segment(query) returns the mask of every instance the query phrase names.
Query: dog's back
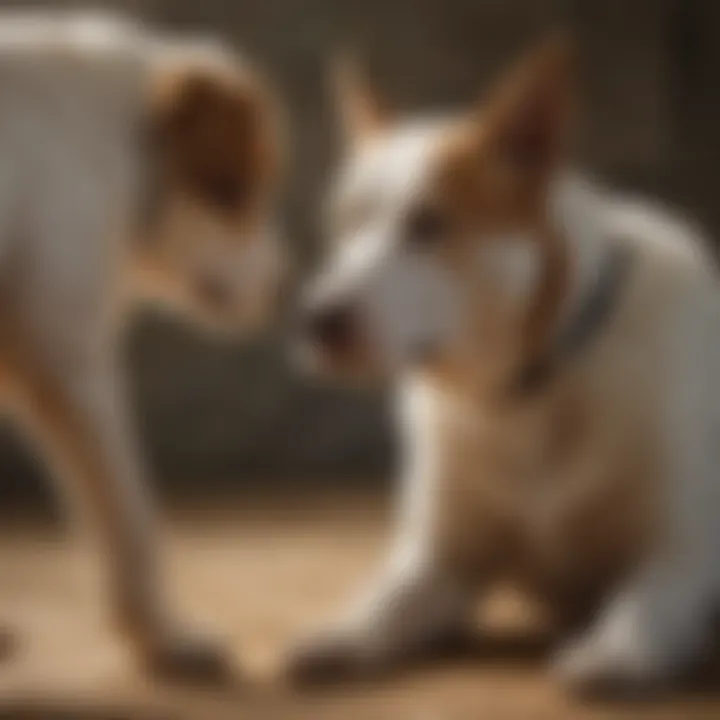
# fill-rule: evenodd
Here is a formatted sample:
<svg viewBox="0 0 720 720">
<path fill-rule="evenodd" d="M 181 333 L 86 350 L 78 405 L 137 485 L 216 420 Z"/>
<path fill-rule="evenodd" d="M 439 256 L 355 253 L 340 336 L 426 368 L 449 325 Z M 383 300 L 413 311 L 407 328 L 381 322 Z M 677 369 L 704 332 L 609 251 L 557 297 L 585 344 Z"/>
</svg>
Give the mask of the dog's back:
<svg viewBox="0 0 720 720">
<path fill-rule="evenodd" d="M 74 195 L 87 208 L 97 203 L 98 212 L 106 212 L 108 203 L 121 203 L 118 193 L 129 191 L 119 183 L 129 182 L 135 159 L 132 151 L 133 127 L 141 110 L 142 73 L 148 54 L 142 30 L 126 20 L 109 16 L 89 16 L 82 14 L 6 13 L 0 21 L 0 211 L 0 254 L 21 237 L 26 245 L 35 236 L 34 225 L 52 223 L 61 231 L 64 223 L 58 203 L 68 207 L 67 196 Z"/>
</svg>

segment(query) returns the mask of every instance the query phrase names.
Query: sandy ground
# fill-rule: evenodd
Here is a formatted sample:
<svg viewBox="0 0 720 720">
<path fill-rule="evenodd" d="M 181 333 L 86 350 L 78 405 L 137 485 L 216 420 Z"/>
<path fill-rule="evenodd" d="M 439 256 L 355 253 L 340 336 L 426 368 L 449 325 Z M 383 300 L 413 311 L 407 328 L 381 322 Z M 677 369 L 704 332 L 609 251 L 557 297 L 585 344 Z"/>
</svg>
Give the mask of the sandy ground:
<svg viewBox="0 0 720 720">
<path fill-rule="evenodd" d="M 302 718 L 342 720 L 346 718 L 429 720 L 552 720 L 596 718 L 659 718 L 683 720 L 720 718 L 720 686 L 634 706 L 611 705 L 588 707 L 570 702 L 543 672 L 542 644 L 521 633 L 459 658 L 433 663 L 372 687 L 335 689 L 327 692 L 298 693 L 274 678 L 280 653 L 289 640 L 340 606 L 378 561 L 387 532 L 387 522 L 380 503 L 347 499 L 343 502 L 308 503 L 308 509 L 290 505 L 282 510 L 273 505 L 173 512 L 165 538 L 170 585 L 181 611 L 218 631 L 226 640 L 239 669 L 237 683 L 221 689 L 161 686 L 142 679 L 104 621 L 91 554 L 48 526 L 25 522 L 5 522 L 0 533 L 0 616 L 17 635 L 17 647 L 0 668 L 0 718 L 51 720 L 194 720 Z M 503 608 L 506 622 L 512 623 L 516 612 L 509 601 Z"/>
</svg>

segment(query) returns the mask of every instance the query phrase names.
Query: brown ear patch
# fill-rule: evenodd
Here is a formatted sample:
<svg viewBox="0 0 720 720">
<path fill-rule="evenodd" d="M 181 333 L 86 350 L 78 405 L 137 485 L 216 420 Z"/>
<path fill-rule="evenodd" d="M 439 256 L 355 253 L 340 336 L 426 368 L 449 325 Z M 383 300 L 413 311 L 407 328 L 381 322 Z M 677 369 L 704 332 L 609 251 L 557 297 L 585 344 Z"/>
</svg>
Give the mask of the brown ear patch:
<svg viewBox="0 0 720 720">
<path fill-rule="evenodd" d="M 571 41 L 566 36 L 553 36 L 525 55 L 501 80 L 481 109 L 483 132 L 487 142 L 530 183 L 543 181 L 561 160 L 569 143 L 574 112 L 573 72 L 574 56 Z"/>
<path fill-rule="evenodd" d="M 481 222 L 493 230 L 517 223 L 543 223 L 548 185 L 553 173 L 562 162 L 570 133 L 573 99 L 571 75 L 572 63 L 572 47 L 564 35 L 548 39 L 530 52 L 504 76 L 480 108 L 474 107 L 449 127 L 437 157 L 437 186 L 458 212 L 476 223 Z"/>
<path fill-rule="evenodd" d="M 488 156 L 495 158 L 506 173 L 505 178 L 514 189 L 510 195 L 514 200 L 516 218 L 531 222 L 541 250 L 542 269 L 534 300 L 527 310 L 522 329 L 523 355 L 531 360 L 545 352 L 569 287 L 570 261 L 565 241 L 549 227 L 547 215 L 548 190 L 552 175 L 563 161 L 569 140 L 574 111 L 574 66 L 575 54 L 572 39 L 564 33 L 556 33 L 532 48 L 501 81 L 484 105 L 481 118 L 475 121 L 480 145 Z"/>
<path fill-rule="evenodd" d="M 278 160 L 277 140 L 269 100 L 257 84 L 247 80 L 204 71 L 186 70 L 165 78 L 158 86 L 153 105 L 151 138 L 159 161 L 171 180 L 219 212 L 230 214 L 243 212 L 256 203 L 275 172 Z"/>
</svg>

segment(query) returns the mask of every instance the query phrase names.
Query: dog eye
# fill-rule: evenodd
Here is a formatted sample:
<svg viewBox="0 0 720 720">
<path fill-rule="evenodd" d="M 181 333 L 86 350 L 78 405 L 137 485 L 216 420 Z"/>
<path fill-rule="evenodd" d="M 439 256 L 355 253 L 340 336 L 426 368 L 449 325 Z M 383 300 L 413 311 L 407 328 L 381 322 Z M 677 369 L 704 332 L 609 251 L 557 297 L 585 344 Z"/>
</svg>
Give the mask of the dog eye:
<svg viewBox="0 0 720 720">
<path fill-rule="evenodd" d="M 431 207 L 423 207 L 415 211 L 410 217 L 407 224 L 407 236 L 409 241 L 414 245 L 418 247 L 430 247 L 440 241 L 447 233 L 449 229 L 449 222 L 446 216 L 440 209 Z"/>
</svg>

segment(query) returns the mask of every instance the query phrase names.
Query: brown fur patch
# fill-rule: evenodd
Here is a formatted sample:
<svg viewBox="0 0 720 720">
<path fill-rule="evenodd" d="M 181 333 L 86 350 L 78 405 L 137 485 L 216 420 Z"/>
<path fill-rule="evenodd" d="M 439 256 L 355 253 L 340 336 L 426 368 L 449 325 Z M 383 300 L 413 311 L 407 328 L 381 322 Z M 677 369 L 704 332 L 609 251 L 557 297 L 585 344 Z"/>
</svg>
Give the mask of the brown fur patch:
<svg viewBox="0 0 720 720">
<path fill-rule="evenodd" d="M 228 217 L 247 214 L 263 200 L 267 186 L 276 178 L 280 158 L 277 118 L 271 99 L 259 81 L 248 77 L 194 69 L 165 72 L 156 82 L 152 98 L 151 139 L 164 181 L 180 187 L 214 210 Z"/>
<path fill-rule="evenodd" d="M 440 152 L 436 182 L 438 200 L 458 236 L 468 238 L 470 242 L 482 242 L 483 237 L 492 238 L 520 231 L 538 243 L 541 264 L 539 281 L 531 301 L 519 319 L 517 361 L 522 366 L 534 360 L 545 352 L 557 322 L 560 310 L 568 290 L 571 267 L 566 245 L 562 237 L 548 230 L 548 224 L 545 214 L 545 197 L 538 191 L 530 196 L 526 191 L 526 186 L 516 180 L 514 169 L 502 161 L 490 142 L 486 142 L 483 135 L 473 137 L 466 127 L 460 127 L 454 134 L 450 133 L 446 147 Z M 458 248 L 459 257 L 463 258 L 463 248 Z"/>
<path fill-rule="evenodd" d="M 554 170 L 567 148 L 574 112 L 573 71 L 573 49 L 568 38 L 559 35 L 550 37 L 529 52 L 506 74 L 481 108 L 486 137 L 524 175 L 527 183 L 543 183 Z"/>
<path fill-rule="evenodd" d="M 474 113 L 458 121 L 448 133 L 446 143 L 439 149 L 435 182 L 438 200 L 460 237 L 468 237 L 475 243 L 482 238 L 521 232 L 537 240 L 541 255 L 541 276 L 534 298 L 521 321 L 520 342 L 520 362 L 531 361 L 545 350 L 568 288 L 570 270 L 567 249 L 563 239 L 550 231 L 547 213 L 550 180 L 562 158 L 569 130 L 571 110 L 570 50 L 564 39 L 553 38 L 530 53 L 499 85 L 480 114 Z"/>
</svg>

